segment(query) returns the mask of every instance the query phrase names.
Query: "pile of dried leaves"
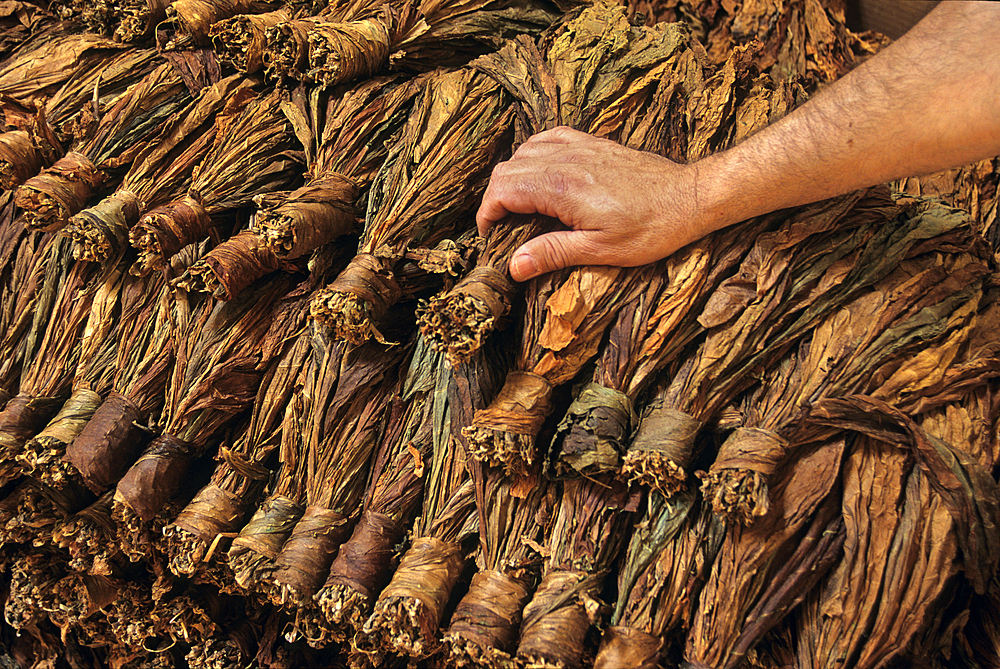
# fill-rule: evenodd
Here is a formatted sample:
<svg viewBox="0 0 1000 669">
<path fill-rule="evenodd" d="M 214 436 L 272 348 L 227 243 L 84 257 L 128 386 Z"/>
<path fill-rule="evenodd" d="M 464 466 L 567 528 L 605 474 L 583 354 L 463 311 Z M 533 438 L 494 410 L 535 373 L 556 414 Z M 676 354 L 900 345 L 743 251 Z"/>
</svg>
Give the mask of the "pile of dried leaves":
<svg viewBox="0 0 1000 669">
<path fill-rule="evenodd" d="M 1000 293 L 997 159 L 761 216 L 715 233 L 650 266 L 570 268 L 517 286 L 507 272 L 511 254 L 525 240 L 561 225 L 542 216 L 509 216 L 478 239 L 473 215 L 493 166 L 533 134 L 563 124 L 683 163 L 723 150 L 770 123 L 886 44 L 881 36 L 848 31 L 841 0 L 634 0 L 628 3 L 531 0 L 333 0 L 321 3 L 238 0 L 10 0 L 0 3 L 0 540 L 0 665 L 131 669 L 421 666 L 552 669 L 800 667 L 995 666 L 1000 642 L 1000 485 Z"/>
</svg>

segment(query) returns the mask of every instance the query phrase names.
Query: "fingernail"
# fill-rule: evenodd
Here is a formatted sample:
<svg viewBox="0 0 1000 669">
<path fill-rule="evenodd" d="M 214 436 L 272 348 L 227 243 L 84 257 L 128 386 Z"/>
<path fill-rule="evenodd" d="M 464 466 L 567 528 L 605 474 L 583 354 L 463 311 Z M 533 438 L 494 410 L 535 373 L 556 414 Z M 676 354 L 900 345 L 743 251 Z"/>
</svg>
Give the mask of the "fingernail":
<svg viewBox="0 0 1000 669">
<path fill-rule="evenodd" d="M 529 253 L 523 252 L 514 256 L 511 262 L 512 277 L 518 281 L 526 280 L 534 276 L 538 273 L 538 267 L 536 261 Z"/>
</svg>

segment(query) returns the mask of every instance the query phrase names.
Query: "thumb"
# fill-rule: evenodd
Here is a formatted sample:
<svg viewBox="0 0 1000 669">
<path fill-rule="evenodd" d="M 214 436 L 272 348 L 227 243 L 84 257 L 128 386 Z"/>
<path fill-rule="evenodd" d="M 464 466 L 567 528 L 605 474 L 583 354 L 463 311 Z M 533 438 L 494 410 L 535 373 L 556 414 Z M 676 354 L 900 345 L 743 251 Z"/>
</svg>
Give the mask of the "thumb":
<svg viewBox="0 0 1000 669">
<path fill-rule="evenodd" d="M 543 274 L 567 267 L 588 264 L 597 264 L 594 254 L 588 251 L 590 245 L 588 231 L 576 230 L 550 232 L 531 239 L 515 251 L 510 262 L 510 274 L 515 281 L 522 282 Z"/>
</svg>

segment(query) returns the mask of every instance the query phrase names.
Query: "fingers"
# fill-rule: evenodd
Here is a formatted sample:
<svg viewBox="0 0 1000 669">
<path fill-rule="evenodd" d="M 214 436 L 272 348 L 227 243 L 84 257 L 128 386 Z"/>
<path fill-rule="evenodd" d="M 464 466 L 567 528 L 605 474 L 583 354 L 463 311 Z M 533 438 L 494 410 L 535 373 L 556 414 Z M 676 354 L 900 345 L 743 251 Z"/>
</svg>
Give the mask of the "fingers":
<svg viewBox="0 0 1000 669">
<path fill-rule="evenodd" d="M 509 266 L 512 278 L 516 281 L 522 282 L 546 273 L 567 267 L 590 264 L 604 264 L 595 252 L 596 247 L 590 231 L 578 230 L 551 232 L 534 238 L 517 249 L 511 259 Z"/>
</svg>

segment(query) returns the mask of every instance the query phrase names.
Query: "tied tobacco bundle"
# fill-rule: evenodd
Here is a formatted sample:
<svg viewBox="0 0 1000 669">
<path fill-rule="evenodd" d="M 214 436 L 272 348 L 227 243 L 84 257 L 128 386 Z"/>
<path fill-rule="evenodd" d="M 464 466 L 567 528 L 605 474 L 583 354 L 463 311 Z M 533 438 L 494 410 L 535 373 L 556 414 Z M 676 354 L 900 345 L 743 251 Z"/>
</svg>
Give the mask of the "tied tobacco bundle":
<svg viewBox="0 0 1000 669">
<path fill-rule="evenodd" d="M 669 495 L 686 485 L 687 468 L 694 455 L 694 440 L 701 426 L 754 381 L 747 371 L 766 369 L 830 312 L 888 273 L 922 237 L 919 222 L 907 218 L 878 188 L 778 214 L 785 219 L 776 231 L 760 235 L 734 276 L 722 282 L 697 319 L 709 332 L 695 353 L 681 363 L 673 377 L 648 404 L 636 434 L 624 457 L 623 472 L 634 480 L 654 487 Z"/>
<path fill-rule="evenodd" d="M 557 475 L 619 471 L 626 446 L 638 421 L 634 404 L 657 373 L 675 359 L 704 329 L 696 318 L 718 286 L 742 260 L 757 237 L 781 217 L 767 216 L 742 223 L 742 234 L 714 234 L 691 245 L 655 266 L 647 280 L 647 289 L 621 311 L 596 364 L 591 381 L 580 390 L 556 430 L 550 464 Z M 695 81 L 697 92 L 689 95 L 688 112 L 701 116 L 703 121 L 680 140 L 687 145 L 691 160 L 722 147 L 784 114 L 790 103 L 786 89 L 777 89 L 759 81 L 748 82 L 746 53 L 737 53 L 703 85 Z M 713 114 L 698 110 L 721 110 Z"/>
<path fill-rule="evenodd" d="M 244 229 L 213 248 L 172 283 L 172 287 L 191 292 L 209 293 L 213 298 L 223 301 L 232 300 L 246 288 L 262 277 L 283 268 L 295 271 L 295 265 L 282 263 L 253 230 Z"/>
<path fill-rule="evenodd" d="M 0 72 L 0 124 L 4 132 L 0 135 L 0 187 L 13 190 L 64 155 L 64 147 L 87 136 L 116 100 L 160 63 L 154 50 L 133 49 L 123 50 L 118 46 L 90 36 L 75 35 L 48 43 L 14 61 L 17 81 Z M 33 82 L 38 88 L 25 88 L 27 82 Z M 60 68 L 54 72 L 49 74 L 48 68 Z M 69 56 L 76 60 L 65 60 Z"/>
<path fill-rule="evenodd" d="M 73 442 L 68 446 L 63 463 L 68 478 L 80 477 L 90 489 L 99 494 L 113 487 L 138 456 L 145 444 L 145 435 L 157 432 L 154 426 L 165 401 L 165 391 L 175 358 L 174 330 L 184 330 L 191 317 L 190 302 L 170 291 L 167 281 L 201 254 L 202 249 L 193 246 L 174 258 L 172 264 L 145 284 L 149 300 L 132 322 L 138 325 L 120 342 L 114 367 L 113 390 Z"/>
<path fill-rule="evenodd" d="M 46 274 L 39 301 L 50 306 L 36 311 L 34 321 L 40 324 L 48 322 L 45 328 L 32 329 L 25 344 L 31 355 L 26 355 L 18 394 L 8 401 L 0 416 L 0 479 L 8 481 L 21 470 L 15 458 L 23 450 L 25 443 L 47 424 L 63 404 L 69 394 L 80 351 L 80 337 L 85 326 L 95 292 L 89 284 L 96 278 L 94 270 L 71 262 L 67 240 L 58 241 L 47 249 Z"/>
<path fill-rule="evenodd" d="M 626 485 L 615 480 L 611 474 L 592 479 L 576 478 L 565 481 L 548 540 L 548 553 L 541 583 L 524 611 L 517 654 L 521 661 L 533 667 L 580 667 L 583 659 L 585 636 L 591 624 L 595 622 L 601 604 L 599 600 L 603 581 L 625 540 L 630 519 L 641 497 L 629 494 Z"/>
<path fill-rule="evenodd" d="M 127 280 L 119 267 L 115 268 L 95 290 L 90 312 L 80 342 L 79 359 L 72 385 L 72 393 L 58 413 L 40 433 L 27 442 L 23 451 L 17 456 L 25 473 L 57 486 L 69 483 L 60 464 L 66 448 L 79 434 L 112 389 L 118 343 L 135 323 L 134 319 L 150 299 L 147 282 Z"/>
<path fill-rule="evenodd" d="M 214 141 L 216 131 L 215 116 L 232 97 L 240 95 L 239 91 L 251 87 L 252 83 L 238 76 L 232 76 L 204 89 L 190 105 L 167 121 L 160 134 L 138 154 L 113 195 L 71 217 L 64 234 L 72 235 L 74 258 L 104 263 L 121 257 L 128 248 L 128 233 L 145 211 L 165 204 L 185 193 L 190 185 L 192 170 L 204 157 Z"/>
<path fill-rule="evenodd" d="M 856 431 L 862 436 L 845 464 L 843 514 L 848 539 L 840 562 L 823 585 L 808 596 L 799 620 L 799 659 L 808 667 L 827 666 L 835 653 L 861 667 L 872 667 L 913 652 L 925 652 L 924 658 L 939 655 L 950 617 L 941 618 L 939 606 L 954 606 L 959 613 L 969 605 L 962 591 L 986 592 L 1000 555 L 993 529 L 998 520 L 998 489 L 987 469 L 975 459 L 985 452 L 970 453 L 925 431 L 902 412 L 881 401 L 861 396 L 825 400 L 812 407 L 792 439 L 803 442 L 823 437 L 831 432 Z M 860 572 L 865 574 L 855 587 L 841 591 L 833 590 Z"/>
<path fill-rule="evenodd" d="M 220 448 L 219 464 L 213 471 L 211 480 L 164 530 L 165 542 L 171 571 L 180 576 L 191 576 L 198 572 L 203 579 L 216 582 L 222 590 L 235 590 L 230 571 L 212 566 L 212 556 L 225 553 L 219 542 L 234 535 L 245 523 L 247 514 L 257 507 L 272 472 L 268 468 L 271 456 L 281 443 L 285 409 L 292 400 L 311 351 L 312 335 L 302 324 L 307 302 L 303 302 L 303 310 L 285 321 L 283 336 L 270 336 L 269 343 L 277 350 L 264 356 L 273 361 L 264 373 L 254 401 L 249 425 L 243 437 L 230 447 Z M 295 290 L 303 301 L 313 286 L 321 284 L 329 273 L 337 271 L 339 256 L 315 257 L 312 276 Z"/>
<path fill-rule="evenodd" d="M 113 491 L 109 490 L 85 508 L 69 516 L 53 530 L 52 543 L 59 548 L 68 552 L 70 557 L 69 566 L 72 571 L 103 575 L 119 573 L 117 565 L 121 562 L 121 553 L 116 541 L 116 526 L 111 516 L 112 511 Z"/>
<path fill-rule="evenodd" d="M 487 409 L 477 411 L 474 421 L 465 431 L 472 457 L 505 469 L 510 474 L 525 474 L 538 459 L 535 442 L 552 408 L 552 398 L 555 388 L 570 381 L 595 356 L 604 333 L 615 318 L 616 310 L 626 307 L 644 287 L 644 278 L 649 269 L 594 266 L 556 272 L 533 281 L 529 288 L 523 334 L 514 369 L 507 376 L 504 386 Z"/>
<path fill-rule="evenodd" d="M 205 486 L 164 531 L 170 570 L 178 576 L 192 576 L 196 574 L 218 581 L 220 588 L 228 588 L 224 575 L 207 571 L 212 557 L 218 552 L 217 543 L 228 534 L 238 532 L 250 511 L 255 508 L 271 475 L 267 465 L 271 455 L 280 444 L 282 432 L 282 417 L 310 351 L 310 336 L 304 331 L 298 335 L 277 364 L 267 371 L 255 400 L 250 425 L 244 437 L 232 447 L 220 449 L 221 462 L 213 472 L 211 482 Z"/>
<path fill-rule="evenodd" d="M 269 593 L 274 603 L 295 611 L 298 629 L 309 630 L 323 627 L 322 615 L 311 599 L 322 586 L 339 547 L 348 537 L 360 514 L 362 501 L 371 472 L 371 457 L 382 435 L 392 398 L 399 390 L 403 370 L 412 350 L 412 343 L 388 347 L 372 342 L 361 347 L 331 345 L 322 337 L 313 340 L 321 343 L 308 370 L 303 393 L 313 399 L 307 413 L 303 463 L 307 466 L 297 474 L 305 478 L 306 507 L 274 561 L 274 569 L 269 576 Z"/>
<path fill-rule="evenodd" d="M 692 42 L 684 24 L 664 24 L 651 29 L 636 29 L 629 24 L 621 7 L 608 3 L 598 3 L 557 24 L 543 36 L 538 47 L 524 35 L 507 43 L 499 52 L 479 58 L 470 65 L 500 82 L 518 101 L 527 126 L 518 128 L 521 142 L 529 135 L 564 124 L 636 148 L 666 154 L 676 160 L 686 159 L 689 139 L 679 120 L 703 98 L 709 97 L 699 45 Z M 508 312 L 517 287 L 510 279 L 508 265 L 514 250 L 533 236 L 555 227 L 557 222 L 542 216 L 509 216 L 492 227 L 475 270 L 449 291 L 433 298 L 421 319 L 421 328 L 457 362 L 475 350 Z M 707 118 L 696 131 L 707 137 L 726 116 L 719 114 Z M 735 75 L 720 83 L 732 89 Z M 713 101 L 725 106 L 720 92 Z"/>
<path fill-rule="evenodd" d="M 301 16 L 265 28 L 265 44 L 260 57 L 268 77 L 278 81 L 302 81 L 308 68 L 308 33 L 313 26 L 325 21 L 350 21 L 370 8 L 371 4 L 370 0 L 347 1 L 328 4 L 317 16 Z M 223 51 L 232 50 L 240 45 L 225 44 Z M 253 57 L 248 49 L 247 60 Z"/>
<path fill-rule="evenodd" d="M 467 463 L 476 486 L 476 501 L 479 514 L 480 542 L 476 573 L 468 590 L 454 610 L 449 628 L 444 635 L 448 664 L 458 667 L 473 666 L 507 666 L 513 659 L 523 610 L 539 582 L 543 550 L 538 542 L 544 539 L 550 526 L 556 497 L 555 486 L 547 485 L 538 467 L 524 476 L 509 476 L 501 469 L 471 460 Z"/>
<path fill-rule="evenodd" d="M 807 446 L 802 442 L 796 457 L 787 459 L 774 473 L 771 488 L 773 501 L 770 512 L 748 527 L 736 524 L 729 527 L 716 556 L 707 581 L 701 591 L 685 647 L 685 659 L 690 667 L 739 667 L 752 644 L 799 602 L 832 566 L 845 541 L 844 521 L 840 514 L 840 468 L 848 436 L 836 435 Z"/>
<path fill-rule="evenodd" d="M 470 474 L 462 428 L 469 425 L 476 409 L 486 406 L 498 388 L 508 366 L 507 352 L 500 347 L 487 347 L 464 364 L 453 367 L 443 364 L 438 367 L 433 404 L 433 456 L 425 485 L 422 509 L 413 526 L 411 545 L 404 555 L 389 584 L 378 597 L 373 612 L 353 641 L 354 648 L 376 661 L 387 652 L 419 658 L 429 657 L 439 649 L 437 634 L 448 601 L 469 556 L 469 542 L 480 530 L 476 503 L 477 489 Z"/>
<path fill-rule="evenodd" d="M 95 130 L 84 139 L 78 140 L 71 149 L 52 166 L 23 184 L 17 190 L 16 201 L 23 209 L 30 225 L 45 229 L 61 229 L 71 216 L 82 210 L 90 198 L 114 178 L 114 169 L 130 164 L 137 154 L 159 131 L 162 124 L 190 102 L 190 96 L 182 79 L 168 63 L 158 67 L 131 88 L 104 114 Z"/>
<path fill-rule="evenodd" d="M 50 288 L 46 290 L 46 277 L 53 276 L 57 268 L 56 263 L 46 263 L 54 237 L 51 233 L 30 232 L 22 217 L 14 221 L 2 221 L 0 229 L 5 234 L 3 254 L 7 259 L 0 270 L 0 411 L 17 392 L 25 359 L 33 356 L 32 343 L 37 347 L 37 337 L 28 336 L 34 331 L 44 330 L 51 312 L 51 302 L 56 293 Z M 7 211 L 12 214 L 14 208 L 11 200 Z M 7 196 L 12 200 L 12 193 Z"/>
<path fill-rule="evenodd" d="M 377 453 L 373 459 L 372 476 L 365 494 L 361 515 L 349 540 L 340 547 L 324 585 L 314 596 L 334 640 L 343 642 L 359 630 L 370 613 L 378 594 L 388 582 L 396 555 L 396 546 L 403 541 L 408 527 L 419 508 L 428 461 L 433 457 L 434 391 L 442 359 L 420 337 L 417 341 L 401 394 L 390 406 L 386 429 Z"/>
<path fill-rule="evenodd" d="M 239 89 L 217 116 L 214 144 L 194 172 L 188 194 L 147 212 L 129 233 L 130 243 L 139 251 L 139 257 L 131 272 L 143 273 L 159 267 L 186 245 L 204 239 L 213 225 L 212 217 L 222 212 L 248 204 L 256 193 L 286 188 L 296 182 L 302 154 L 290 127 L 281 112 L 281 99 L 278 91 L 259 97 L 249 87 Z"/>
<path fill-rule="evenodd" d="M 268 45 L 267 32 L 269 28 L 293 20 L 292 12 L 287 8 L 280 8 L 274 11 L 258 14 L 242 14 L 218 21 L 211 26 L 209 33 L 213 48 L 220 61 L 228 64 L 243 74 L 251 74 L 261 71 L 264 67 L 264 52 Z"/>
<path fill-rule="evenodd" d="M 987 264 L 975 256 L 967 218 L 942 207 L 932 207 L 918 214 L 918 235 L 926 238 L 917 255 L 904 259 L 896 270 L 825 319 L 801 345 L 768 373 L 759 389 L 749 394 L 741 406 L 742 424 L 723 444 L 708 473 L 699 473 L 703 480 L 702 491 L 718 513 L 731 522 L 749 523 L 768 511 L 767 477 L 784 456 L 788 445 L 780 435 L 781 427 L 806 405 L 827 397 L 867 392 L 893 402 L 902 378 L 908 383 L 907 395 L 934 384 L 969 336 L 982 293 L 983 278 L 990 272 Z"/>
<path fill-rule="evenodd" d="M 483 192 L 490 170 L 509 145 L 508 132 L 513 113 L 507 96 L 493 80 L 470 69 L 435 72 L 427 81 L 397 141 L 390 150 L 385 163 L 377 175 L 369 195 L 367 221 L 356 256 L 336 280 L 315 295 L 310 313 L 318 321 L 332 328 L 337 336 L 358 344 L 372 338 L 384 341 L 376 323 L 403 292 L 395 274 L 407 253 L 430 248 L 470 227 L 467 215 Z M 451 267 L 437 268 L 425 262 L 420 265 L 434 272 L 453 271 Z"/>
<path fill-rule="evenodd" d="M 646 508 L 642 518 L 635 526 L 618 573 L 618 600 L 609 625 L 604 631 L 594 664 L 595 669 L 613 669 L 624 666 L 651 669 L 660 666 L 661 655 L 671 634 L 688 626 L 699 594 L 724 536 L 724 526 L 707 505 L 700 501 L 693 490 L 683 490 L 668 499 L 655 490 L 649 490 L 646 500 Z"/>
<path fill-rule="evenodd" d="M 290 103 L 283 108 L 305 148 L 309 168 L 307 185 L 288 194 L 260 195 L 256 199 L 259 209 L 251 227 L 278 258 L 288 260 L 295 259 L 356 229 L 359 205 L 363 204 L 376 173 L 385 161 L 392 139 L 408 117 L 415 97 L 422 88 L 422 79 L 396 76 L 370 80 L 348 89 L 325 94 L 319 87 L 307 91 L 300 87 L 293 94 Z"/>
<path fill-rule="evenodd" d="M 210 44 L 210 28 L 217 22 L 242 14 L 261 14 L 279 9 L 282 3 L 275 0 L 173 0 L 166 9 L 166 20 L 156 27 L 158 43 L 162 43 L 165 50 L 171 50 L 196 45 L 206 46 Z"/>
<path fill-rule="evenodd" d="M 164 408 L 163 433 L 155 439 L 117 484 L 114 513 L 121 531 L 126 532 L 153 520 L 179 486 L 190 463 L 201 456 L 233 418 L 251 404 L 258 390 L 262 376 L 272 357 L 280 350 L 278 342 L 289 336 L 288 323 L 298 320 L 302 299 L 292 291 L 292 281 L 283 277 L 250 290 L 243 299 L 215 304 L 208 301 L 197 307 L 189 320 L 185 319 L 172 330 L 176 358 Z"/>
</svg>

